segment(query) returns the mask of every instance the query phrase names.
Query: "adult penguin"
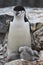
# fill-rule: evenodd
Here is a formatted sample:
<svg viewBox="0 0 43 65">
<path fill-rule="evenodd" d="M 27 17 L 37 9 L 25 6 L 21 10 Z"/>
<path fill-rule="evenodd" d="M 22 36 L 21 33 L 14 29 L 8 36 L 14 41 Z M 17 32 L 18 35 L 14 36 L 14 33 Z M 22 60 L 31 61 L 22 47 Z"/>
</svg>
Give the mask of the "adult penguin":
<svg viewBox="0 0 43 65">
<path fill-rule="evenodd" d="M 23 46 L 27 46 L 31 47 L 31 40 L 30 29 L 28 21 L 27 24 L 24 19 L 25 15 L 25 8 L 22 6 L 15 6 L 13 10 L 14 16 L 13 22 L 9 24 L 11 25 L 10 26 L 8 38 L 8 49 L 7 47 L 9 56 L 12 52 L 17 53 L 19 49 L 19 47 Z M 17 57 L 17 56 L 16 55 L 16 57 Z"/>
</svg>

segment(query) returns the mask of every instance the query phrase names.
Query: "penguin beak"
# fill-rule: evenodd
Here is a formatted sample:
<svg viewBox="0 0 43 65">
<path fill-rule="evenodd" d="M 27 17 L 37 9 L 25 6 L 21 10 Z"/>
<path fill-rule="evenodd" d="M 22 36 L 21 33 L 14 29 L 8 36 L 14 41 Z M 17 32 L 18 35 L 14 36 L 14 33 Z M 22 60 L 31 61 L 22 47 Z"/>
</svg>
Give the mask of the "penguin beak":
<svg viewBox="0 0 43 65">
<path fill-rule="evenodd" d="M 16 17 L 19 13 L 20 12 L 16 12 Z"/>
</svg>

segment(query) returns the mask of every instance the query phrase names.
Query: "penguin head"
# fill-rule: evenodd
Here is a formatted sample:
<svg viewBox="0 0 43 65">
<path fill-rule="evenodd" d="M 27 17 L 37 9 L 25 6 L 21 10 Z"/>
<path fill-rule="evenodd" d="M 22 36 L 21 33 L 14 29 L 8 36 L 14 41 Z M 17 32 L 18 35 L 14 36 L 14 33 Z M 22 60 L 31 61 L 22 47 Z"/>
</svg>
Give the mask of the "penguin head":
<svg viewBox="0 0 43 65">
<path fill-rule="evenodd" d="M 20 6 L 15 6 L 13 10 L 16 16 L 20 16 L 25 15 L 25 8 L 23 6 L 19 5 Z"/>
</svg>

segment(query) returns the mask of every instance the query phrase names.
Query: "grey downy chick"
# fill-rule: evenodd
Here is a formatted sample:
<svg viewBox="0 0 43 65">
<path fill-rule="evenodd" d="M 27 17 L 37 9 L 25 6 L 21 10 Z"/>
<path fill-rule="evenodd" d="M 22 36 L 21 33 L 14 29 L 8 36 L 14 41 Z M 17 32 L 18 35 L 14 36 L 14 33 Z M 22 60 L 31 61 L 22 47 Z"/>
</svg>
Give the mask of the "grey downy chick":
<svg viewBox="0 0 43 65">
<path fill-rule="evenodd" d="M 25 60 L 28 61 L 33 61 L 34 59 L 33 55 L 34 55 L 33 51 L 30 47 L 26 46 L 22 47 L 20 47 L 19 50 L 20 54 L 20 58 Z"/>
</svg>

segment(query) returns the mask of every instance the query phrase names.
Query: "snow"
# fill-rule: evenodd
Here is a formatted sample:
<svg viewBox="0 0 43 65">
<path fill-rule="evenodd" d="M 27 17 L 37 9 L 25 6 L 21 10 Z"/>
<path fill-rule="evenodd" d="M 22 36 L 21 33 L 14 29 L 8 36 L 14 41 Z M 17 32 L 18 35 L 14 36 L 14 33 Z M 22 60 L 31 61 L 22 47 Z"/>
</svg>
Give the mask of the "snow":
<svg viewBox="0 0 43 65">
<path fill-rule="evenodd" d="M 43 8 L 24 8 L 26 9 L 26 13 L 27 17 L 30 22 L 31 23 L 42 22 L 43 24 Z M 1 8 L 0 9 L 0 15 L 9 14 L 9 15 L 13 15 L 13 11 L 14 5 L 13 7 Z"/>
</svg>

